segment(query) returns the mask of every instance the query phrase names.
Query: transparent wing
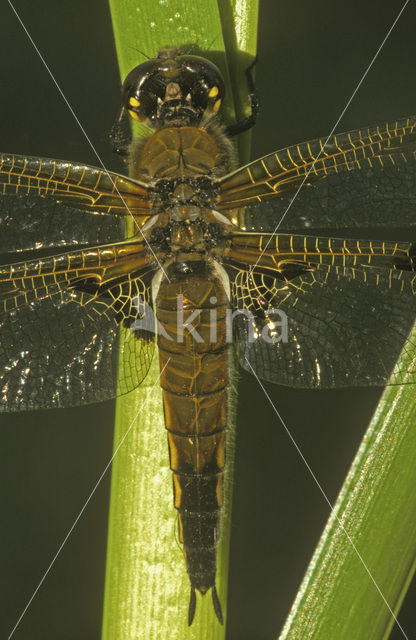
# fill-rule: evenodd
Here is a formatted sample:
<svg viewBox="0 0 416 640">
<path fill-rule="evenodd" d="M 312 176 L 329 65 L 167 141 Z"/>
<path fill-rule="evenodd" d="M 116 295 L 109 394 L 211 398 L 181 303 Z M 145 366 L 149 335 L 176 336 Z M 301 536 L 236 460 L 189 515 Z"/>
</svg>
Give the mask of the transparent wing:
<svg viewBox="0 0 416 640">
<path fill-rule="evenodd" d="M 124 220 L 129 213 L 135 216 L 139 226 L 148 218 L 151 205 L 146 185 L 122 175 L 79 163 L 60 160 L 5 154 L 0 154 L 0 220 L 2 232 L 0 240 L 0 253 L 43 248 L 73 246 L 88 243 L 102 243 L 121 238 L 124 230 Z"/>
<path fill-rule="evenodd" d="M 237 218 L 242 229 L 274 232 L 279 224 L 279 231 L 300 231 L 318 229 L 338 230 L 359 227 L 391 227 L 415 225 L 416 189 L 416 116 L 391 123 L 332 136 L 327 143 L 325 138 L 296 145 L 265 156 L 239 169 L 218 181 L 218 210 Z"/>
<path fill-rule="evenodd" d="M 0 266 L 0 384 L 1 394 L 0 409 L 6 411 L 79 405 L 104 400 L 129 391 L 137 386 L 146 375 L 152 359 L 154 347 L 152 336 L 140 327 L 144 303 L 150 305 L 150 284 L 153 268 L 145 246 L 137 242 L 122 242 L 117 244 L 79 250 Z"/>
<path fill-rule="evenodd" d="M 33 195 L 27 196 L 21 194 L 10 197 L 0 197 L 0 254 L 4 259 L 3 261 L 19 258 L 17 254 L 29 251 L 38 252 L 51 249 L 62 250 L 83 246 L 89 244 L 94 245 L 108 243 L 125 237 L 125 216 L 94 214 L 86 212 L 40 196 Z"/>
<path fill-rule="evenodd" d="M 238 315 L 234 322 L 237 355 L 242 366 L 262 378 L 280 384 L 308 388 L 329 388 L 345 386 L 382 385 L 388 381 L 416 317 L 415 247 L 409 243 L 375 242 L 298 236 L 257 234 L 235 234 L 226 256 L 226 263 L 232 285 L 233 308 L 247 311 Z M 396 368 L 391 382 L 399 381 L 403 372 Z M 408 372 L 408 382 L 416 381 L 416 372 Z M 254 269 L 242 266 L 242 259 Z"/>
</svg>

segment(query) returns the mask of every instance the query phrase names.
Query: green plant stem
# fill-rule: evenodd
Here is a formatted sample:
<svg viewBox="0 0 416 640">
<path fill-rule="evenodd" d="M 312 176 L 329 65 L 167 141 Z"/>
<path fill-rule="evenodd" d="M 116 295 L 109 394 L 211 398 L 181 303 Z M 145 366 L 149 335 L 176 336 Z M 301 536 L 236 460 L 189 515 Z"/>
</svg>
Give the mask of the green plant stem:
<svg viewBox="0 0 416 640">
<path fill-rule="evenodd" d="M 414 387 L 404 374 L 401 385 L 387 387 L 366 433 L 313 557 L 279 640 L 325 640 L 335 638 L 339 640 L 385 640 L 395 622 L 393 614 L 397 614 L 415 569 L 416 557 L 416 426 L 416 407 Z M 396 369 L 402 371 L 415 371 L 416 356 L 411 347 L 415 344 L 416 330 L 401 355 Z"/>
<path fill-rule="evenodd" d="M 175 541 L 176 517 L 172 499 L 172 487 L 160 389 L 158 383 L 159 369 L 157 353 L 150 371 L 140 389 L 120 398 L 117 403 L 114 448 L 116 455 L 113 463 L 103 627 L 103 640 L 136 640 L 154 638 L 224 639 L 225 630 L 214 618 L 210 598 L 198 598 L 197 613 L 192 627 L 187 627 L 187 612 L 190 588 L 181 546 Z M 117 51 L 122 78 L 144 59 L 139 50 L 152 57 L 164 46 L 186 46 L 192 54 L 195 43 L 219 66 L 227 79 L 228 75 L 220 16 L 216 2 L 212 0 L 172 0 L 161 2 L 150 0 L 110 0 Z M 233 450 L 233 434 L 227 436 L 226 502 L 218 560 L 217 586 L 224 609 L 226 601 Z M 250 53 L 256 38 L 248 32 L 258 29 L 256 20 L 249 28 L 241 29 L 241 37 L 235 39 L 230 49 L 238 48 Z M 228 118 L 232 118 L 233 106 L 230 98 L 225 106 Z M 248 6 L 257 5 L 257 1 L 245 1 Z M 240 19 L 245 4 L 240 3 Z M 232 414 L 228 423 L 232 431 Z"/>
</svg>

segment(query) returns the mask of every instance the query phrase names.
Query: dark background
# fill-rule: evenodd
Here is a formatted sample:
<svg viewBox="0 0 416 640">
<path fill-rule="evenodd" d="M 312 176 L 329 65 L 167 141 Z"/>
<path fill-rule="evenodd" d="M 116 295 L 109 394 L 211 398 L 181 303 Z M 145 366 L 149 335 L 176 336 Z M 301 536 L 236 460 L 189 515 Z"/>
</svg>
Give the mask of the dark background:
<svg viewBox="0 0 416 640">
<path fill-rule="evenodd" d="M 271 640 L 278 635 L 328 515 L 328 507 L 253 377 L 242 372 L 240 383 L 227 640 Z M 87 407 L 1 417 L 1 589 L 0 636 L 7 637 L 111 454 L 114 404 L 110 402 Z M 328 134 L 398 12 L 403 2 L 336 2 L 332 0 L 298 1 L 264 0 L 260 2 L 259 63 L 256 72 L 262 112 L 253 137 L 253 157 L 296 142 Z M 119 80 L 108 9 L 105 0 L 90 0 L 86 3 L 19 0 L 15 5 L 108 168 L 118 168 L 105 140 L 119 106 Z M 0 7 L 0 136 L 1 150 L 97 163 L 94 156 L 7 4 Z M 100 637 L 104 574 L 109 481 L 106 477 L 16 631 L 13 638 L 94 640 Z M 270 395 L 331 501 L 335 499 L 381 391 L 365 389 L 324 392 L 307 392 L 267 385 Z M 338 128 L 342 131 L 415 113 L 416 92 L 414 77 L 416 8 L 413 3 L 405 12 Z M 410 637 L 416 634 L 415 610 L 416 588 L 412 588 L 400 614 L 400 622 Z M 395 628 L 391 637 L 398 640 L 402 634 Z"/>
</svg>

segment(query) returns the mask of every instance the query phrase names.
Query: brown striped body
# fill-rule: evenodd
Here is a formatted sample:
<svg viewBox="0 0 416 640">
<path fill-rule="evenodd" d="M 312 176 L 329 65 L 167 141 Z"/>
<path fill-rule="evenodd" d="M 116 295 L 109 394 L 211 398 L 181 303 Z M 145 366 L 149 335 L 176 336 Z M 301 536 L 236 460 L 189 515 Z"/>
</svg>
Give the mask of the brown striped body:
<svg viewBox="0 0 416 640">
<path fill-rule="evenodd" d="M 164 250 L 156 253 L 165 273 L 159 283 L 154 283 L 153 293 L 158 323 L 158 338 L 165 419 L 170 453 L 170 465 L 173 472 L 174 506 L 178 511 L 180 540 L 183 545 L 191 585 L 190 624 L 195 610 L 195 589 L 204 594 L 211 588 L 214 608 L 218 618 L 222 623 L 222 613 L 215 587 L 216 565 L 216 551 L 220 534 L 220 516 L 223 499 L 223 482 L 225 461 L 227 374 L 226 316 L 229 303 L 229 278 L 212 256 L 208 228 L 212 223 L 218 224 L 218 216 L 202 205 L 200 191 L 193 179 L 212 173 L 220 175 L 230 168 L 230 147 L 218 128 L 182 127 L 163 127 L 133 151 L 133 170 L 139 179 L 154 182 L 156 190 L 159 180 L 171 183 L 171 196 L 149 229 L 165 239 Z"/>
<path fill-rule="evenodd" d="M 157 298 L 157 315 L 160 325 L 159 346 L 165 419 L 168 436 L 171 468 L 173 472 L 174 504 L 179 514 L 180 540 L 183 544 L 192 588 L 204 593 L 215 586 L 216 554 L 220 525 L 220 510 L 223 498 L 223 478 L 225 458 L 226 398 L 227 374 L 226 313 L 228 302 L 224 286 L 209 263 L 196 262 L 191 264 L 195 273 L 182 276 L 169 269 L 170 283 L 162 281 Z M 182 314 L 184 321 L 194 318 L 189 328 L 181 326 Z M 183 300 L 183 308 L 178 308 Z"/>
</svg>

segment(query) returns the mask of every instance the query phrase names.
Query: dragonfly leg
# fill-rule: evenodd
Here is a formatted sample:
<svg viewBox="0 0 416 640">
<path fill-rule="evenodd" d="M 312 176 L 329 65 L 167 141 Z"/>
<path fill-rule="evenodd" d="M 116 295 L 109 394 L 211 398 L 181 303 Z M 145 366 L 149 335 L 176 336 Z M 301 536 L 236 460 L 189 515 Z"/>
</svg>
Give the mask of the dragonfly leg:
<svg viewBox="0 0 416 640">
<path fill-rule="evenodd" d="M 248 95 L 250 103 L 251 112 L 250 115 L 227 127 L 225 133 L 227 137 L 232 137 L 250 129 L 255 125 L 259 110 L 259 102 L 255 85 L 252 71 L 258 60 L 257 55 L 245 72 L 248 90 Z"/>
<path fill-rule="evenodd" d="M 126 111 L 124 107 L 122 107 L 108 135 L 112 148 L 112 152 L 123 157 L 127 157 L 130 152 L 130 146 L 132 141 L 131 134 L 123 132 L 123 125 L 126 120 Z"/>
</svg>

